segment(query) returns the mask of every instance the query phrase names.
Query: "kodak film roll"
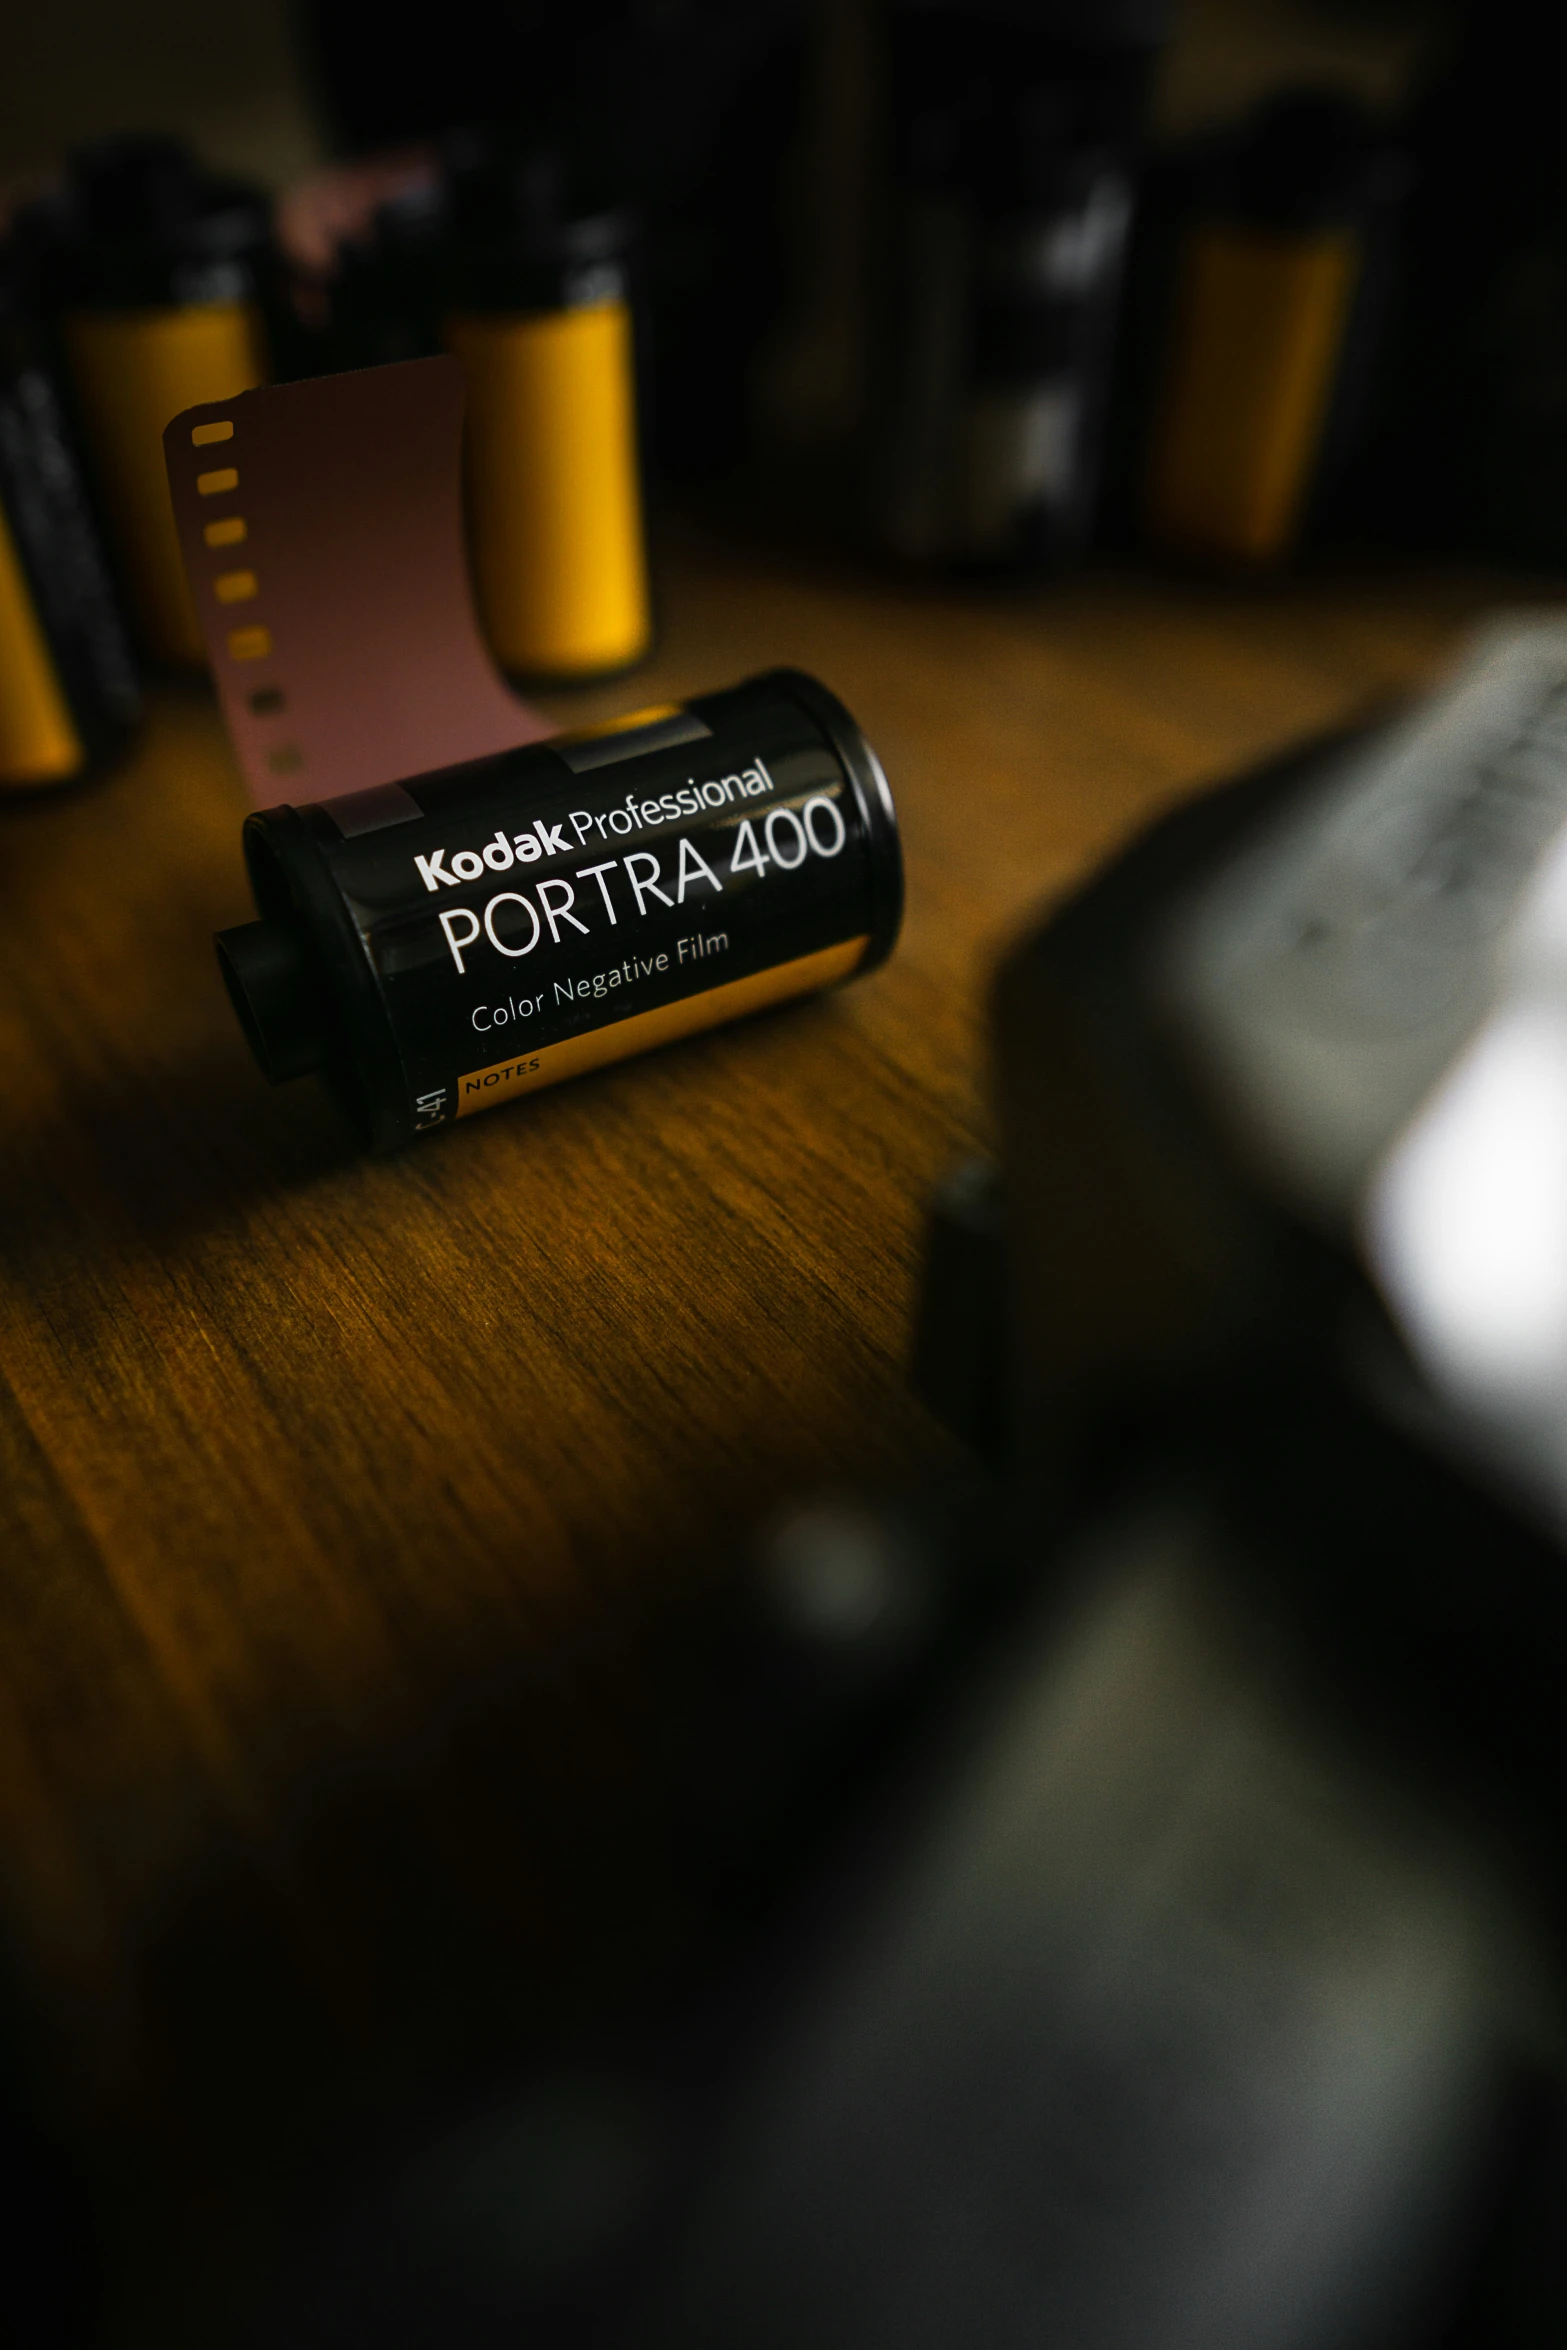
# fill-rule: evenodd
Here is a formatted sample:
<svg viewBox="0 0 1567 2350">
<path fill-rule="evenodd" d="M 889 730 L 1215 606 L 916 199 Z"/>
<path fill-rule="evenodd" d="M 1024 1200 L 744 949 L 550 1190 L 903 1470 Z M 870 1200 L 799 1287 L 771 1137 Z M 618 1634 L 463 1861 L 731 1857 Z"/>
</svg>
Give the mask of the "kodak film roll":
<svg viewBox="0 0 1567 2350">
<path fill-rule="evenodd" d="M 843 706 L 812 678 L 784 669 L 681 706 L 307 806 L 259 811 L 245 825 L 246 856 L 260 919 L 219 935 L 218 952 L 232 1000 L 263 1071 L 276 1083 L 320 1069 L 367 1141 L 386 1148 L 597 1066 L 839 982 L 882 961 L 894 944 L 901 913 L 901 866 L 892 801 L 876 757 Z"/>
<path fill-rule="evenodd" d="M 902 868 L 893 803 L 877 757 L 844 707 L 817 681 L 791 669 L 609 724 L 558 735 L 501 684 L 478 636 L 460 530 L 463 374 L 448 356 L 264 389 L 183 412 L 164 433 L 169 482 L 192 592 L 238 758 L 258 799 L 289 777 L 291 802 L 252 814 L 242 837 L 259 919 L 219 934 L 218 955 L 233 1004 L 264 1073 L 275 1083 L 320 1071 L 370 1145 L 389 1148 L 570 1076 L 845 980 L 886 958 L 902 920 Z"/>
</svg>

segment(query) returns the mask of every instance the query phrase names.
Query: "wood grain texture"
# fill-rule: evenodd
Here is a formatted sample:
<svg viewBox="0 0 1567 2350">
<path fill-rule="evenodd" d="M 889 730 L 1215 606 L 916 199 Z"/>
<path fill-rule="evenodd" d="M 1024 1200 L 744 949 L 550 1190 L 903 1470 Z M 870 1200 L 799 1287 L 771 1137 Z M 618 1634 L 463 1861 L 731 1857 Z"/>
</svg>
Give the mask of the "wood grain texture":
<svg viewBox="0 0 1567 2350">
<path fill-rule="evenodd" d="M 665 1930 L 636 1800 L 661 1642 L 699 1600 L 739 1529 L 783 1496 L 846 1477 L 913 1475 L 942 1449 L 902 1379 L 924 1199 L 943 1166 L 983 1137 L 985 980 L 1001 946 L 1054 892 L 1176 794 L 1428 674 L 1497 591 L 1479 577 L 1323 580 L 1254 597 L 1116 576 L 1012 601 L 912 590 L 686 538 L 667 558 L 662 650 L 636 678 L 551 705 L 565 724 L 716 686 L 782 660 L 822 674 L 882 752 L 906 833 L 909 919 L 895 960 L 859 987 L 544 1093 L 380 1164 L 362 1159 L 313 1083 L 270 1092 L 255 1073 L 216 979 L 210 933 L 249 912 L 237 841 L 244 803 L 213 708 L 199 692 L 165 691 L 135 762 L 88 792 L 8 810 L 0 834 L 0 1058 L 6 1086 L 1 1197 L 0 1948 L 36 2087 L 122 2194 L 224 2176 L 225 2149 L 296 2139 L 340 2094 L 396 2102 Z"/>
</svg>

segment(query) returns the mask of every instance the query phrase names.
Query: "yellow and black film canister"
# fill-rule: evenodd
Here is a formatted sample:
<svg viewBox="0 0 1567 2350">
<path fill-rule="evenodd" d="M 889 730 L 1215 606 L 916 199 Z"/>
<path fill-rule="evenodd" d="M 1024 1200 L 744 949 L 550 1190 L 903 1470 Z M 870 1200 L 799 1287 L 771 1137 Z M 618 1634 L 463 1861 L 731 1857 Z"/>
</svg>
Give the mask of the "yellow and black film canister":
<svg viewBox="0 0 1567 2350">
<path fill-rule="evenodd" d="M 638 414 L 638 381 L 627 218 L 617 210 L 576 205 L 558 157 L 492 155 L 450 177 L 448 220 L 437 265 L 440 340 L 464 363 L 467 378 L 466 487 L 472 569 L 481 620 L 498 663 L 515 676 L 572 681 L 623 671 L 648 652 L 652 630 Z"/>
<path fill-rule="evenodd" d="M 321 1070 L 367 1143 L 384 1149 L 580 1073 L 823 988 L 874 967 L 892 951 L 902 915 L 902 872 L 895 817 L 882 769 L 853 719 L 822 685 L 782 669 L 686 704 L 339 798 L 251 815 L 243 839 L 259 920 L 219 934 L 218 957 L 236 1011 L 263 1071 L 273 1083 Z"/>
<path fill-rule="evenodd" d="M 105 524 L 142 649 L 155 661 L 189 669 L 204 663 L 203 641 L 175 533 L 162 451 L 162 430 L 184 408 L 233 396 L 267 379 L 269 369 L 258 282 L 269 229 L 268 208 L 258 190 L 205 173 L 177 142 L 147 139 L 110 142 L 79 154 L 54 210 L 51 272 L 59 338 Z"/>
<path fill-rule="evenodd" d="M 1284 552 L 1296 534 L 1326 413 L 1355 267 L 1354 243 L 1342 232 L 1292 237 L 1217 220 L 1192 230 L 1184 257 L 1178 316 L 1151 483 L 1149 519 L 1161 540 L 1245 561 L 1268 561 Z"/>
<path fill-rule="evenodd" d="M 0 792 L 27 792 L 79 780 L 123 747 L 140 715 L 140 693 L 132 657 L 66 419 L 41 336 L 23 295 L 21 266 L 13 255 L 0 253 Z"/>
<path fill-rule="evenodd" d="M 1388 203 L 1403 194 L 1400 166 L 1387 143 L 1347 101 L 1305 95 L 1276 101 L 1204 159 L 1180 243 L 1164 369 L 1151 436 L 1146 507 L 1151 535 L 1170 547 L 1246 565 L 1271 563 L 1289 551 L 1324 483 L 1325 457 L 1349 420 L 1344 394 L 1367 370 L 1345 363 L 1372 323 L 1378 272 L 1367 268 L 1386 235 Z"/>
</svg>

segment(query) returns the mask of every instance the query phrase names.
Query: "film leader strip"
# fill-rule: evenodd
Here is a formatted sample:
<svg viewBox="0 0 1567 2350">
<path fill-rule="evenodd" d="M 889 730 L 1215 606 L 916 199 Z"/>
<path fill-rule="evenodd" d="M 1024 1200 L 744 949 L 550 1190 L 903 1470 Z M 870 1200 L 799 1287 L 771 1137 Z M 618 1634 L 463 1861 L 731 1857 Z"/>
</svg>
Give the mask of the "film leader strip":
<svg viewBox="0 0 1567 2350">
<path fill-rule="evenodd" d="M 259 389 L 183 411 L 164 431 L 165 460 L 184 559 L 223 713 L 245 779 L 258 803 L 335 798 L 538 740 L 556 730 L 505 687 L 481 638 L 473 608 L 463 536 L 461 467 L 464 378 L 456 359 L 437 357 Z"/>
</svg>

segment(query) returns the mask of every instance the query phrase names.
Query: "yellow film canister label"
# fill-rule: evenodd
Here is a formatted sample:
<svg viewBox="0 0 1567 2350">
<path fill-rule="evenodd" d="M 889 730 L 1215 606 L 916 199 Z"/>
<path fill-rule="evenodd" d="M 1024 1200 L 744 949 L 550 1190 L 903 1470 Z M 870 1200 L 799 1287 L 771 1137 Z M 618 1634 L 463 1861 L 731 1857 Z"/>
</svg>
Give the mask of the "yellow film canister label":
<svg viewBox="0 0 1567 2350">
<path fill-rule="evenodd" d="M 66 780 L 81 770 L 86 756 L 58 679 L 9 524 L 0 506 L 0 788 L 23 788 Z"/>
<path fill-rule="evenodd" d="M 445 345 L 464 363 L 468 385 L 465 470 L 473 572 L 481 619 L 498 662 L 510 672 L 567 679 L 613 672 L 639 659 L 650 642 L 651 618 L 637 434 L 633 338 L 630 306 L 619 298 L 533 315 L 455 314 L 445 322 Z"/>
<path fill-rule="evenodd" d="M 1148 515 L 1156 535 L 1170 543 L 1242 561 L 1263 562 L 1283 554 L 1293 536 L 1306 498 L 1327 413 L 1358 267 L 1358 245 L 1347 233 L 1300 235 L 1214 224 L 1193 233 L 1178 293 L 1173 339 L 1151 470 Z"/>
<path fill-rule="evenodd" d="M 72 378 L 112 540 L 127 585 L 135 625 L 147 652 L 157 660 L 191 668 L 204 664 L 204 642 L 181 556 L 166 474 L 162 438 L 165 426 L 188 406 L 225 400 L 266 380 L 268 369 L 260 315 L 253 303 L 234 301 L 175 307 L 75 313 L 65 318 L 65 340 Z"/>
</svg>

